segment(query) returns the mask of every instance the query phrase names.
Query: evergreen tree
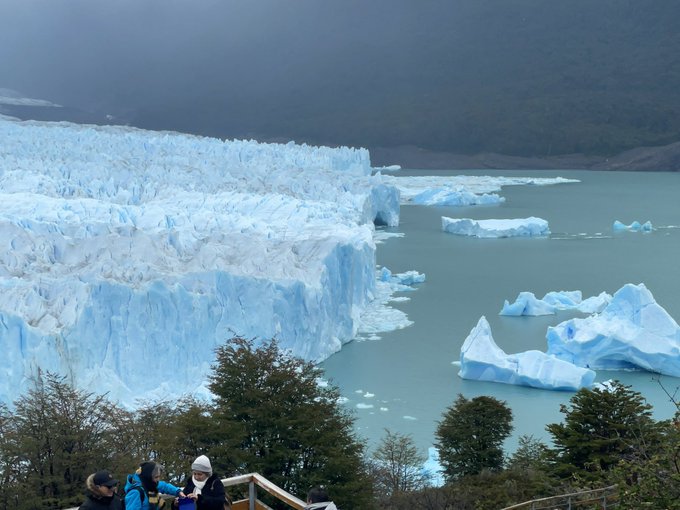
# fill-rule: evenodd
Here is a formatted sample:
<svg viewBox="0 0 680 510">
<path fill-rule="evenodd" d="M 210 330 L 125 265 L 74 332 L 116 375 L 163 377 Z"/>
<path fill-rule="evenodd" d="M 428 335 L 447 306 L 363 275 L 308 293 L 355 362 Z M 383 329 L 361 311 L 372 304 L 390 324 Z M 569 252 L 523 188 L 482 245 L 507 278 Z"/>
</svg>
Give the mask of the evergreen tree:
<svg viewBox="0 0 680 510">
<path fill-rule="evenodd" d="M 578 474 L 587 478 L 593 478 L 592 474 L 609 470 L 621 460 L 635 457 L 644 451 L 649 451 L 659 447 L 660 435 L 659 427 L 651 417 L 651 406 L 647 404 L 641 394 L 615 380 L 607 388 L 581 389 L 570 400 L 570 406 L 562 405 L 560 411 L 565 414 L 564 423 L 550 424 L 546 427 L 552 436 L 558 463 L 557 472 L 562 476 Z"/>
<path fill-rule="evenodd" d="M 540 471 L 546 471 L 550 464 L 549 459 L 549 448 L 544 443 L 530 435 L 521 435 L 518 441 L 518 448 L 510 458 L 507 465 L 508 469 L 513 469 L 523 471 L 529 470 Z"/>
<path fill-rule="evenodd" d="M 396 493 L 414 491 L 424 488 L 428 483 L 427 477 L 423 470 L 423 465 L 426 460 L 424 455 L 419 454 L 412 437 L 385 429 L 386 434 L 373 454 L 371 466 L 377 489 L 383 497 L 388 497 Z"/>
<path fill-rule="evenodd" d="M 192 461 L 199 455 L 207 453 L 215 441 L 211 436 L 217 430 L 211 425 L 210 405 L 188 397 L 177 402 L 159 401 L 146 403 L 135 412 L 132 442 L 136 464 L 146 460 L 152 460 L 164 466 L 164 479 L 176 484 L 183 485 L 186 481 L 186 476 L 190 473 Z"/>
<path fill-rule="evenodd" d="M 502 467 L 504 458 L 502 444 L 512 430 L 512 412 L 505 403 L 489 396 L 475 397 L 469 401 L 460 393 L 454 404 L 448 408 L 436 431 L 436 444 L 447 481 L 451 481 L 466 475 L 479 474 L 484 470 L 499 471 Z"/>
<path fill-rule="evenodd" d="M 663 447 L 650 454 L 646 452 L 621 462 L 615 467 L 612 481 L 618 484 L 620 493 L 619 500 L 621 509 L 636 510 L 642 508 L 653 508 L 673 510 L 680 509 L 680 412 L 673 421 L 661 422 L 663 434 L 661 441 Z"/>
<path fill-rule="evenodd" d="M 280 351 L 274 339 L 256 348 L 251 340 L 235 337 L 217 350 L 217 357 L 210 379 L 210 389 L 216 397 L 212 421 L 220 432 L 220 441 L 211 450 L 215 465 L 224 471 L 245 473 L 257 472 L 291 493 L 304 497 L 310 487 L 321 484 L 327 486 L 338 506 L 345 509 L 368 508 L 372 495 L 371 485 L 362 456 L 365 446 L 354 436 L 353 419 L 338 403 L 339 391 L 336 387 L 319 385 L 322 371 L 310 363 Z"/>
<path fill-rule="evenodd" d="M 665 388 L 659 377 L 657 381 L 677 410 L 673 419 L 659 423 L 660 431 L 662 435 L 660 442 L 662 446 L 657 450 L 639 450 L 635 456 L 619 463 L 614 470 L 613 482 L 618 484 L 620 491 L 620 508 L 632 510 L 646 508 L 680 509 L 680 402 L 675 399 L 680 387 L 676 387 L 672 394 Z"/>
<path fill-rule="evenodd" d="M 103 468 L 115 469 L 122 460 L 116 442 L 117 430 L 114 426 L 125 420 L 126 413 L 109 402 L 105 396 L 87 393 L 76 389 L 61 377 L 49 373 L 37 377 L 34 388 L 16 402 L 14 412 L 10 413 L 5 409 L 0 420 L 0 458 L 3 467 L 2 486 L 5 497 L 1 499 L 0 509 L 58 509 L 80 504 L 86 479 L 89 474 Z"/>
</svg>

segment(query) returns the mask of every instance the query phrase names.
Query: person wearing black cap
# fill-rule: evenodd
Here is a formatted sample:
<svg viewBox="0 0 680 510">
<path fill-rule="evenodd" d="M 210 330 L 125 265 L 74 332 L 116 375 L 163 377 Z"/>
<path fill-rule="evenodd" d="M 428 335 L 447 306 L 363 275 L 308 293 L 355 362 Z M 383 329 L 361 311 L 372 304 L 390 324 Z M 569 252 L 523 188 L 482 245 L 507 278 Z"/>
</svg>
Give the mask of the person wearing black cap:
<svg viewBox="0 0 680 510">
<path fill-rule="evenodd" d="M 162 469 L 161 465 L 151 461 L 141 463 L 135 473 L 128 476 L 125 488 L 125 498 L 126 510 L 156 510 L 164 506 L 164 501 L 159 494 L 167 494 L 173 496 L 185 497 L 184 492 L 180 488 L 173 485 L 160 479 Z"/>
<path fill-rule="evenodd" d="M 86 500 L 79 508 L 79 510 L 121 510 L 124 508 L 120 496 L 115 492 L 119 482 L 106 470 L 102 470 L 88 476 L 86 483 Z"/>
</svg>

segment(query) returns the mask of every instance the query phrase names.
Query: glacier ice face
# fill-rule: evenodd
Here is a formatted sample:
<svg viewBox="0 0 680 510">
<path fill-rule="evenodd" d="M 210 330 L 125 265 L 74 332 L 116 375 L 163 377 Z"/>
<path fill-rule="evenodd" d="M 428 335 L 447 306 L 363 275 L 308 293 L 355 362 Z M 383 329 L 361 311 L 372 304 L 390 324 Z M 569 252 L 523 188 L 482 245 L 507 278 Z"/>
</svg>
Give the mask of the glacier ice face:
<svg viewBox="0 0 680 510">
<path fill-rule="evenodd" d="M 367 150 L 218 140 L 174 133 L 158 133 L 122 127 L 83 126 L 61 123 L 0 121 L 0 243 L 0 342 L 5 354 L 0 370 L 0 400 L 8 403 L 28 387 L 28 379 L 38 368 L 65 374 L 76 383 L 109 392 L 111 397 L 129 405 L 135 397 L 201 391 L 216 347 L 234 335 L 263 339 L 276 337 L 283 348 L 309 360 L 323 360 L 356 334 L 359 316 L 376 295 L 374 222 L 398 225 L 400 192 L 372 172 Z"/>
<path fill-rule="evenodd" d="M 581 319 L 571 319 L 548 329 L 547 336 L 549 354 L 583 367 L 595 369 L 617 369 L 638 368 L 676 377 L 680 377 L 680 329 L 675 321 L 654 299 L 650 291 L 642 284 L 637 285 L 627 284 L 615 293 L 611 301 L 601 313 Z"/>
<path fill-rule="evenodd" d="M 487 381 L 526 386 L 543 389 L 556 390 L 575 390 L 592 385 L 596 373 L 540 351 L 532 350 L 512 355 L 506 354 L 494 341 L 488 321 L 483 315 L 471 331 L 461 347 L 459 376 L 464 379 Z"/>
<path fill-rule="evenodd" d="M 533 217 L 517 219 L 499 219 L 477 220 L 467 218 L 453 219 L 455 218 L 442 217 L 442 230 L 446 232 L 458 235 L 482 238 L 527 237 L 543 237 L 550 234 L 548 223 L 545 219 Z"/>
</svg>

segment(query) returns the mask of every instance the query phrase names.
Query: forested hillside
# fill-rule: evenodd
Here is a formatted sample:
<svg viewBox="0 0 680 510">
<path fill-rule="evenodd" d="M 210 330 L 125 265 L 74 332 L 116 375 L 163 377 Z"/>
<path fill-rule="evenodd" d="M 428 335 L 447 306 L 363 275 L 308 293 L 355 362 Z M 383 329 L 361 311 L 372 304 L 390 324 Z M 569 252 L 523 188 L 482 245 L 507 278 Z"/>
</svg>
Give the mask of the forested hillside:
<svg viewBox="0 0 680 510">
<path fill-rule="evenodd" d="M 125 124 L 156 130 L 172 130 L 219 137 L 368 147 L 371 151 L 411 148 L 416 163 L 438 154 L 471 156 L 490 153 L 534 159 L 581 153 L 580 168 L 606 167 L 607 158 L 639 147 L 659 147 L 680 142 L 680 7 L 678 0 L 344 0 L 162 2 L 162 10 L 139 2 L 119 2 L 106 8 L 87 0 L 43 2 L 40 12 L 23 1 L 0 7 L 0 63 L 1 87 L 69 107 L 57 109 L 0 105 L 0 113 L 26 118 Z M 647 167 L 678 170 L 675 148 L 671 157 Z M 49 22 L 30 22 L 38 11 Z M 611 168 L 627 168 L 627 159 Z M 552 159 L 548 166 L 561 166 Z M 476 164 L 489 165 L 488 158 Z"/>
<path fill-rule="evenodd" d="M 315 143 L 386 147 L 408 144 L 430 150 L 466 154 L 490 152 L 519 156 L 542 157 L 573 153 L 612 155 L 635 147 L 664 145 L 680 140 L 680 30 L 680 3 L 670 0 L 572 0 L 565 2 L 534 0 L 449 0 L 417 2 L 383 14 L 381 27 L 360 19 L 350 21 L 348 13 L 338 9 L 339 25 L 355 23 L 352 39 L 338 46 L 327 41 L 341 36 L 323 33 L 330 23 L 331 8 L 318 7 L 319 23 L 291 28 L 289 40 L 265 39 L 259 44 L 281 57 L 280 65 L 291 70 L 290 75 L 246 66 L 234 69 L 231 86 L 220 105 L 206 97 L 205 103 L 185 102 L 185 121 L 178 120 L 177 112 L 150 105 L 138 114 L 135 123 L 154 128 L 169 127 L 223 136 L 293 139 Z M 299 46 L 317 36 L 320 49 L 311 55 Z M 275 84 L 276 94 L 265 92 Z"/>
</svg>

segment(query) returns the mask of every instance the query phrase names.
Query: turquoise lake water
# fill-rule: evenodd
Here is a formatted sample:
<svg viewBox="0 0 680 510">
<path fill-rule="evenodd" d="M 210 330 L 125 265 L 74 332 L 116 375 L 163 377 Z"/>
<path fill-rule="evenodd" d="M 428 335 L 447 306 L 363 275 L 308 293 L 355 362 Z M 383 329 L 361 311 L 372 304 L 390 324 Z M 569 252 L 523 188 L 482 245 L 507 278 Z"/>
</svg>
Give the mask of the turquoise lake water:
<svg viewBox="0 0 680 510">
<path fill-rule="evenodd" d="M 545 328 L 577 315 L 571 311 L 543 317 L 499 317 L 504 300 L 514 301 L 520 291 L 532 291 L 540 298 L 548 291 L 582 290 L 584 299 L 604 291 L 613 294 L 626 283 L 644 283 L 658 302 L 676 321 L 680 321 L 680 173 L 562 171 L 459 171 L 441 172 L 409 170 L 395 175 L 476 175 L 538 177 L 565 177 L 581 182 L 548 186 L 508 186 L 499 193 L 507 199 L 502 205 L 466 207 L 402 206 L 400 226 L 385 231 L 403 233 L 404 237 L 391 238 L 378 246 L 377 263 L 397 273 L 413 269 L 426 274 L 427 280 L 414 291 L 397 294 L 411 299 L 392 305 L 403 310 L 414 324 L 404 329 L 381 335 L 381 340 L 353 341 L 322 364 L 328 378 L 340 388 L 349 408 L 355 409 L 357 431 L 372 447 L 383 436 L 385 428 L 411 435 L 424 454 L 433 441 L 437 422 L 459 393 L 469 398 L 488 394 L 506 402 L 513 409 L 515 431 L 505 444 L 508 454 L 515 450 L 519 435 L 532 435 L 549 443 L 546 424 L 563 421 L 559 404 L 567 404 L 573 392 L 556 392 L 486 382 L 464 381 L 458 377 L 457 361 L 462 343 L 483 314 L 489 320 L 496 343 L 507 353 L 546 348 Z M 473 239 L 445 233 L 441 230 L 441 216 L 482 219 L 538 216 L 549 221 L 551 236 L 543 239 Z M 675 408 L 659 383 L 650 373 L 598 371 L 596 382 L 615 378 L 641 392 L 653 407 L 656 419 L 670 418 Z M 651 221 L 656 230 L 650 233 L 614 232 L 612 226 L 616 219 L 624 223 Z M 662 377 L 661 384 L 672 393 L 680 386 L 679 378 Z"/>
</svg>

